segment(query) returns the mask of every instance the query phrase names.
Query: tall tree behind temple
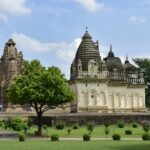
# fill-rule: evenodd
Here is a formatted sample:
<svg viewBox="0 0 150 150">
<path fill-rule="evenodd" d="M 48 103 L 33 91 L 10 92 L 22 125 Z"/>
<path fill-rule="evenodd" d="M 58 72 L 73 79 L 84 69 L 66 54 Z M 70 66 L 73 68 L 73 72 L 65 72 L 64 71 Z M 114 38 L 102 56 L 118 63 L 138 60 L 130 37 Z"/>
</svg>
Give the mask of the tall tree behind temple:
<svg viewBox="0 0 150 150">
<path fill-rule="evenodd" d="M 146 93 L 146 106 L 150 108 L 150 59 L 148 58 L 136 58 L 132 60 L 136 63 L 134 64 L 137 64 L 140 68 L 144 68 L 144 75 L 145 83 L 147 84 Z"/>
</svg>

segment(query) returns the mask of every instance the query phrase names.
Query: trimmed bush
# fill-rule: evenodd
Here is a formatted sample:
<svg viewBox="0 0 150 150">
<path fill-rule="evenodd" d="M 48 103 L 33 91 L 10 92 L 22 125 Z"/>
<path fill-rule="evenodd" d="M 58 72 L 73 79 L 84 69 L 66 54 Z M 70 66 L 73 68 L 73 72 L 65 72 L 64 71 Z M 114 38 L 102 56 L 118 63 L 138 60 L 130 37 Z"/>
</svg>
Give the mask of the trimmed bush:
<svg viewBox="0 0 150 150">
<path fill-rule="evenodd" d="M 150 140 L 150 135 L 146 133 L 147 134 L 143 134 L 142 137 L 143 140 Z"/>
<path fill-rule="evenodd" d="M 124 123 L 120 123 L 122 122 L 118 123 L 118 128 L 124 128 Z"/>
<path fill-rule="evenodd" d="M 110 124 L 107 124 L 103 125 L 107 128 L 109 125 Z"/>
<path fill-rule="evenodd" d="M 108 135 L 109 134 L 109 130 L 106 126 L 105 131 L 105 135 Z"/>
<path fill-rule="evenodd" d="M 118 134 L 115 134 L 112 136 L 113 140 L 120 140 L 121 138 L 122 137 Z"/>
<path fill-rule="evenodd" d="M 59 130 L 65 129 L 64 128 L 65 126 L 63 122 L 58 122 L 56 125 L 56 129 Z"/>
<path fill-rule="evenodd" d="M 94 129 L 94 124 L 90 123 L 87 124 L 87 129 L 89 132 L 90 135 Z"/>
<path fill-rule="evenodd" d="M 83 137 L 83 141 L 90 141 L 90 135 L 88 134 L 84 134 Z"/>
<path fill-rule="evenodd" d="M 125 134 L 128 135 L 132 135 L 132 131 L 130 130 L 125 130 Z"/>
<path fill-rule="evenodd" d="M 68 135 L 70 135 L 71 129 L 69 129 L 71 128 L 67 129 Z"/>
<path fill-rule="evenodd" d="M 59 141 L 59 135 L 55 134 L 51 135 L 51 141 Z"/>
<path fill-rule="evenodd" d="M 44 125 L 42 126 L 44 130 L 47 130 L 48 126 L 46 125 Z"/>
<path fill-rule="evenodd" d="M 25 141 L 25 134 L 21 133 L 19 133 L 19 141 L 21 142 Z"/>
<path fill-rule="evenodd" d="M 73 129 L 78 129 L 79 127 L 79 125 L 78 124 L 74 124 L 73 127 Z"/>
<path fill-rule="evenodd" d="M 133 123 L 132 126 L 133 128 L 137 128 L 138 124 L 137 126 L 137 123 Z"/>
<path fill-rule="evenodd" d="M 150 126 L 148 125 L 143 125 L 143 130 L 146 132 L 144 133 L 148 133 L 150 129 Z"/>
</svg>

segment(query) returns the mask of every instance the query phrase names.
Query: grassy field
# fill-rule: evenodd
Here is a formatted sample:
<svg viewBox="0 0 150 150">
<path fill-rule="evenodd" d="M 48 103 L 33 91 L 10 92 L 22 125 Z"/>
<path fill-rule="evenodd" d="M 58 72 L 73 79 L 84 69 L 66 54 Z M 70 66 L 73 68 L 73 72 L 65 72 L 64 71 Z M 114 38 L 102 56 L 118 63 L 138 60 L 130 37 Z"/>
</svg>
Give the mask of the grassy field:
<svg viewBox="0 0 150 150">
<path fill-rule="evenodd" d="M 123 128 L 118 128 L 118 126 L 116 125 L 112 125 L 109 127 L 108 127 L 110 134 L 106 136 L 105 133 L 105 126 L 103 125 L 99 126 L 94 127 L 94 129 L 91 135 L 91 137 L 112 137 L 113 134 L 116 133 L 120 134 L 122 138 L 123 137 L 127 137 L 126 138 L 128 137 L 133 138 L 131 137 L 135 138 L 133 137 L 139 138 L 137 137 L 141 138 L 141 137 L 144 133 L 144 131 L 140 125 L 139 124 L 137 128 L 133 128 L 132 125 L 127 125 Z M 47 135 L 47 132 L 49 136 L 53 134 L 57 134 L 61 137 L 81 137 L 84 135 L 82 134 L 87 134 L 88 132 L 86 127 L 79 127 L 79 129 L 71 129 L 71 131 L 70 135 L 68 135 L 67 130 L 70 127 L 66 127 L 62 130 L 56 130 L 56 128 L 55 127 L 52 127 L 48 128 L 48 131 L 45 131 L 43 128 L 43 134 Z M 132 135 L 125 135 L 125 130 L 132 130 Z M 33 133 L 37 130 L 36 127 L 32 127 L 30 132 Z"/>
<path fill-rule="evenodd" d="M 61 141 L 57 142 L 45 141 L 29 141 L 21 142 L 14 140 L 10 140 L 12 141 L 0 141 L 0 150 L 149 150 L 150 148 L 150 142 L 140 141 L 136 142 L 138 141 L 92 141 L 88 142 L 78 141 Z"/>
</svg>

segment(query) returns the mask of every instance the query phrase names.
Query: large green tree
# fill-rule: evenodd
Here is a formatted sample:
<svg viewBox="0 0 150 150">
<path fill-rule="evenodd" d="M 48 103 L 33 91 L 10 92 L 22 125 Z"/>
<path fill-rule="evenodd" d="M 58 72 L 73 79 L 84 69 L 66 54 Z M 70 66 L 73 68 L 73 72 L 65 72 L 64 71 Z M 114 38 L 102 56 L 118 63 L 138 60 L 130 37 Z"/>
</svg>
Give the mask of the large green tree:
<svg viewBox="0 0 150 150">
<path fill-rule="evenodd" d="M 136 64 L 142 69 L 144 69 L 144 74 L 145 84 L 147 84 L 146 93 L 146 106 L 150 108 L 150 59 L 148 58 L 136 58 L 132 60 L 136 63 L 134 64 Z"/>
<path fill-rule="evenodd" d="M 26 61 L 24 64 L 24 70 L 22 75 L 14 77 L 13 80 L 12 84 L 9 86 L 7 96 L 8 94 L 8 100 L 13 104 L 20 104 L 22 105 L 27 104 L 34 108 L 37 114 L 38 120 L 38 134 L 41 135 L 42 129 L 41 121 L 43 113 L 48 110 L 51 109 L 55 108 L 59 105 L 69 102 L 70 102 L 74 99 L 74 95 L 72 91 L 70 89 L 66 79 L 65 80 L 64 74 L 62 74 L 59 68 L 55 67 L 49 67 L 47 68 L 42 66 L 40 62 L 38 60 L 34 60 L 30 62 Z"/>
</svg>

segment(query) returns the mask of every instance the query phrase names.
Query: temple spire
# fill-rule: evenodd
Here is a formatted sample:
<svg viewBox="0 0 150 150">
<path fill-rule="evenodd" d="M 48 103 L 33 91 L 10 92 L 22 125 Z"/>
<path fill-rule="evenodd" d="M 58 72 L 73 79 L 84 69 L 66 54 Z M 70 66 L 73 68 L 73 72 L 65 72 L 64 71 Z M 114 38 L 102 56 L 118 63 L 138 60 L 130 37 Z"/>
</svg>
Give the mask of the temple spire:
<svg viewBox="0 0 150 150">
<path fill-rule="evenodd" d="M 112 52 L 112 45 L 110 43 L 110 52 Z"/>
</svg>

